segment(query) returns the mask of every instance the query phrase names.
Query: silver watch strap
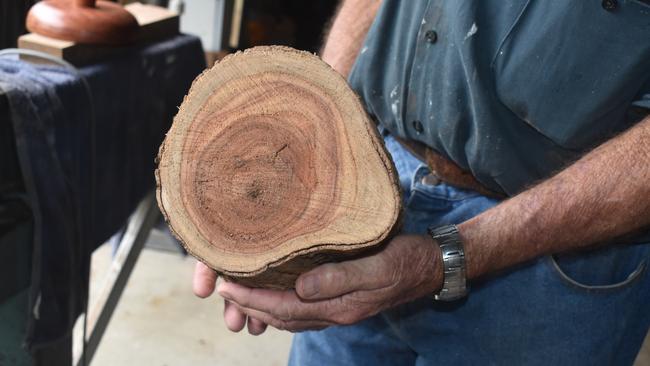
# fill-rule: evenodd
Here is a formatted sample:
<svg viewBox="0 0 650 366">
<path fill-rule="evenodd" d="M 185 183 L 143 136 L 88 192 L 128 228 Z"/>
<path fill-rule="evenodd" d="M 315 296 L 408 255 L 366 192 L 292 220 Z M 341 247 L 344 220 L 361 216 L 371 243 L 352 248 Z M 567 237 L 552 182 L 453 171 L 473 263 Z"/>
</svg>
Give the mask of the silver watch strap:
<svg viewBox="0 0 650 366">
<path fill-rule="evenodd" d="M 454 224 L 436 228 L 430 228 L 429 232 L 432 237 L 440 247 L 444 274 L 444 280 L 442 288 L 439 293 L 435 295 L 435 299 L 441 301 L 452 301 L 460 299 L 467 295 L 466 280 L 466 271 L 464 250 L 457 227 Z"/>
</svg>

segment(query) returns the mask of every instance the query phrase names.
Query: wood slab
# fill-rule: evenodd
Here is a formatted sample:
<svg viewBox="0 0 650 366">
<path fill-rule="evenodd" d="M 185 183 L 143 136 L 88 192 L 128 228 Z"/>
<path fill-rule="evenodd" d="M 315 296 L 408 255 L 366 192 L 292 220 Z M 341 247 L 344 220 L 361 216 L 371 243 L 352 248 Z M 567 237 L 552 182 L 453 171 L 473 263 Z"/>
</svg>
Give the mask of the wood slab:
<svg viewBox="0 0 650 366">
<path fill-rule="evenodd" d="M 159 205 L 172 231 L 190 253 L 228 279 L 254 287 L 292 288 L 297 276 L 321 263 L 341 260 L 381 244 L 397 229 L 401 212 L 401 198 L 396 171 L 380 137 L 357 97 L 340 75 L 314 55 L 285 47 L 258 47 L 226 57 L 195 80 L 178 113 L 160 149 L 156 174 Z"/>
</svg>

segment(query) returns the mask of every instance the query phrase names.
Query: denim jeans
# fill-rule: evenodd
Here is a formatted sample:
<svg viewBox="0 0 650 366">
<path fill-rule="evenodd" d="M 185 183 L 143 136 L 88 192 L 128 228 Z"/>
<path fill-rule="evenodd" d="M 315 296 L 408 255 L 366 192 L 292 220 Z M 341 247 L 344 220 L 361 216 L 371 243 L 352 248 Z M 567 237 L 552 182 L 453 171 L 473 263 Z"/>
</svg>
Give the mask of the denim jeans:
<svg viewBox="0 0 650 366">
<path fill-rule="evenodd" d="M 324 365 L 619 365 L 632 364 L 650 325 L 650 276 L 646 268 L 650 258 L 650 244 L 621 244 L 604 247 L 579 254 L 568 254 L 542 257 L 503 272 L 470 283 L 470 294 L 466 299 L 451 303 L 435 302 L 431 296 L 389 310 L 351 326 L 334 326 L 324 330 L 299 333 L 294 337 L 289 364 L 297 366 Z M 429 185 L 421 179 L 429 173 L 426 166 L 398 144 L 390 135 L 384 140 L 397 168 L 403 190 L 405 207 L 404 233 L 425 233 L 428 226 L 460 223 L 496 205 L 498 201 L 470 191 L 459 189 L 445 184 Z"/>
</svg>

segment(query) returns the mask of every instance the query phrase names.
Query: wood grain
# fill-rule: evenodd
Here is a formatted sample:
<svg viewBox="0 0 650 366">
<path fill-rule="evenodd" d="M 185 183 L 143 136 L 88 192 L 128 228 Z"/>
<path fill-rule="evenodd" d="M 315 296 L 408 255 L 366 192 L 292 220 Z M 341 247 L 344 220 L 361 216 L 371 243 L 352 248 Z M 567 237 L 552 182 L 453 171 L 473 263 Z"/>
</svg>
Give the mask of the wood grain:
<svg viewBox="0 0 650 366">
<path fill-rule="evenodd" d="M 320 263 L 341 259 L 381 243 L 396 229 L 401 210 L 401 200 L 395 169 L 372 123 L 344 79 L 318 58 L 310 54 L 283 47 L 259 47 L 227 57 L 196 79 L 160 149 L 157 175 L 159 204 L 172 230 L 189 252 L 226 277 L 253 286 L 284 288 L 293 287 L 296 276 Z"/>
</svg>

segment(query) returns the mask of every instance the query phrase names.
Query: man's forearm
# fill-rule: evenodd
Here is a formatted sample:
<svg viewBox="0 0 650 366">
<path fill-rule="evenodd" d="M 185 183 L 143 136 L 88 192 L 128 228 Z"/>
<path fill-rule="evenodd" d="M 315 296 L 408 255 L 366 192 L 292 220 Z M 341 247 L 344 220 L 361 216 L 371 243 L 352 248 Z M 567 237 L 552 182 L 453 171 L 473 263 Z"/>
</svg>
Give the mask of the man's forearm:
<svg viewBox="0 0 650 366">
<path fill-rule="evenodd" d="M 375 16 L 381 2 L 381 0 L 343 0 L 340 5 L 331 27 L 321 54 L 322 59 L 329 64 L 337 71 L 347 78 Z"/>
<path fill-rule="evenodd" d="M 542 255 L 575 249 L 610 240 L 650 225 L 650 116 L 628 131 L 603 144 L 555 176 L 460 225 L 459 229 L 466 246 L 467 273 L 469 278 L 475 277 L 511 266 Z"/>
</svg>

